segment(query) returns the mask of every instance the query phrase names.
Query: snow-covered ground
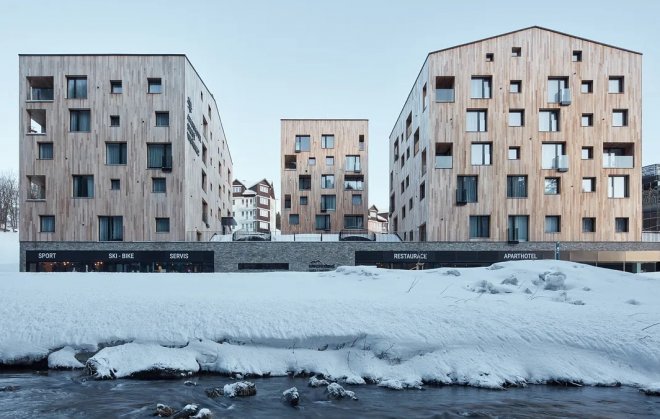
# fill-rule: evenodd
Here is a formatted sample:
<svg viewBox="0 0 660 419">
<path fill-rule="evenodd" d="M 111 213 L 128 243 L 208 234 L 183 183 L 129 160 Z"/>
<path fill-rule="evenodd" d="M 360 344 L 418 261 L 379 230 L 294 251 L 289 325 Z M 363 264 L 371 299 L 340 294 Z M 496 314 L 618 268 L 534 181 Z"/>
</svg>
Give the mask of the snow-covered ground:
<svg viewBox="0 0 660 419">
<path fill-rule="evenodd" d="M 4 232 L 0 231 L 0 272 L 17 272 L 19 269 L 19 243 L 18 232 Z"/>
<path fill-rule="evenodd" d="M 395 389 L 416 388 L 426 382 L 451 383 L 497 388 L 510 384 L 541 383 L 551 381 L 612 385 L 619 384 L 653 388 L 660 380 L 660 280 L 562 261 L 524 261 L 502 263 L 486 268 L 393 271 L 361 267 L 343 267 L 331 272 L 314 273 L 188 274 L 104 274 L 100 273 L 0 274 L 0 361 L 8 363 L 40 359 L 65 346 L 90 352 L 104 346 L 88 363 L 99 376 L 129 377 L 145 371 L 162 370 L 184 375 L 198 371 L 282 376 L 288 373 L 318 373 L 349 384 L 372 382 Z M 69 349 L 50 357 L 53 365 L 74 365 Z"/>
</svg>

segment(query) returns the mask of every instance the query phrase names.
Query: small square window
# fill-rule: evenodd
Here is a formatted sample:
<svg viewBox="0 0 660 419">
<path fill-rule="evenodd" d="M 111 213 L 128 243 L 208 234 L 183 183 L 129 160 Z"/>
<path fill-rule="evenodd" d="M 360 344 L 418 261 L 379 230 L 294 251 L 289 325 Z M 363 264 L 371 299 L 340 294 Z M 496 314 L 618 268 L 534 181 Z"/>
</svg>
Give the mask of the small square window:
<svg viewBox="0 0 660 419">
<path fill-rule="evenodd" d="M 113 190 L 120 190 L 120 179 L 111 179 L 111 184 L 110 189 Z"/>
<path fill-rule="evenodd" d="M 122 81 L 120 80 L 112 80 L 111 82 L 110 80 L 111 93 L 114 94 L 119 94 L 123 93 Z"/>
<path fill-rule="evenodd" d="M 486 61 L 489 62 L 493 62 L 494 60 L 494 53 L 486 53 Z"/>
<path fill-rule="evenodd" d="M 326 155 L 325 162 L 327 166 L 333 166 L 334 164 L 334 156 L 327 156 Z"/>
<path fill-rule="evenodd" d="M 583 178 L 582 179 L 582 192 L 590 193 L 596 191 L 596 178 L 594 177 L 585 177 Z"/>
<path fill-rule="evenodd" d="M 522 82 L 519 80 L 511 80 L 510 83 L 509 92 L 512 93 L 521 93 L 522 87 Z"/>
<path fill-rule="evenodd" d="M 310 165 L 311 166 L 316 165 L 316 158 L 314 157 L 310 157 L 308 160 L 308 165 Z"/>
<path fill-rule="evenodd" d="M 624 93 L 624 78 L 620 76 L 615 76 L 613 77 L 609 77 L 608 92 L 609 93 Z"/>
<path fill-rule="evenodd" d="M 560 193 L 560 179 L 556 177 L 551 177 L 553 178 L 545 178 L 544 187 L 544 194 L 547 195 L 559 195 Z"/>
<path fill-rule="evenodd" d="M 292 225 L 298 225 L 299 223 L 299 214 L 290 214 L 289 217 L 289 224 Z"/>
<path fill-rule="evenodd" d="M 166 193 L 166 178 L 152 178 L 152 193 Z"/>
<path fill-rule="evenodd" d="M 552 215 L 554 216 L 546 216 L 545 219 L 545 233 L 557 233 L 561 232 L 561 220 L 560 216 Z"/>
<path fill-rule="evenodd" d="M 521 57 L 521 47 L 513 47 L 512 50 L 511 56 L 514 57 Z"/>
<path fill-rule="evenodd" d="M 612 119 L 612 126 L 615 127 L 623 127 L 628 125 L 628 111 L 626 110 L 619 109 L 617 110 L 613 110 Z"/>
<path fill-rule="evenodd" d="M 308 205 L 308 197 L 306 196 L 300 196 L 300 205 Z"/>
<path fill-rule="evenodd" d="M 40 218 L 40 232 L 45 233 L 50 233 L 55 232 L 55 216 L 53 215 L 41 215 Z"/>
<path fill-rule="evenodd" d="M 509 126 L 512 127 L 520 127 L 524 126 L 524 110 L 510 110 L 509 113 Z"/>
<path fill-rule="evenodd" d="M 593 93 L 593 81 L 591 80 L 583 80 L 581 83 L 581 93 L 590 94 L 588 93 Z"/>
<path fill-rule="evenodd" d="M 110 118 L 110 126 L 113 127 L 119 127 L 120 125 L 120 116 L 116 115 L 111 115 Z"/>
<path fill-rule="evenodd" d="M 169 112 L 155 112 L 156 122 L 156 126 L 159 127 L 165 127 L 169 126 Z"/>
<path fill-rule="evenodd" d="M 626 217 L 619 217 L 615 218 L 615 232 L 619 233 L 628 232 L 629 230 L 629 219 Z"/>
<path fill-rule="evenodd" d="M 596 231 L 596 218 L 592 217 L 586 217 L 582 218 L 582 232 L 588 233 L 592 233 Z"/>
<path fill-rule="evenodd" d="M 575 62 L 581 62 L 582 60 L 582 51 L 578 50 L 574 50 L 572 54 L 572 61 Z"/>
<path fill-rule="evenodd" d="M 593 114 L 582 114 L 581 119 L 581 126 L 584 127 L 592 127 L 593 125 Z"/>
<path fill-rule="evenodd" d="M 158 94 L 162 93 L 162 85 L 161 78 L 148 78 L 148 93 L 153 94 Z"/>
<path fill-rule="evenodd" d="M 51 142 L 46 142 L 42 143 L 38 143 L 38 159 L 41 160 L 52 160 L 53 158 L 53 143 Z"/>
<path fill-rule="evenodd" d="M 581 159 L 584 160 L 589 160 L 593 159 L 593 147 L 589 147 L 591 146 L 587 147 L 582 147 L 581 152 Z"/>
<path fill-rule="evenodd" d="M 511 160 L 519 160 L 520 158 L 520 147 L 509 147 L 508 152 L 508 159 Z"/>
<path fill-rule="evenodd" d="M 157 218 L 155 219 L 156 223 L 156 233 L 166 233 L 170 232 L 170 219 L 168 218 Z"/>
</svg>

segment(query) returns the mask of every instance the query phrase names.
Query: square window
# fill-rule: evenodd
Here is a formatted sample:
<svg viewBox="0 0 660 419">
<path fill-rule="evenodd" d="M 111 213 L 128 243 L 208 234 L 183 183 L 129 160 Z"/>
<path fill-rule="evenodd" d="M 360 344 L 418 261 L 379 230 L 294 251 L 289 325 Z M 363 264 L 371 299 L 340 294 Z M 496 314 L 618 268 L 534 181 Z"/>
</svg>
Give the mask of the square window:
<svg viewBox="0 0 660 419">
<path fill-rule="evenodd" d="M 352 197 L 352 205 L 357 206 L 363 205 L 362 204 L 362 195 L 360 194 L 353 194 Z"/>
<path fill-rule="evenodd" d="M 492 165 L 492 143 L 473 143 L 471 146 L 471 165 Z"/>
<path fill-rule="evenodd" d="M 116 115 L 111 115 L 110 118 L 110 126 L 113 127 L 119 127 L 120 125 L 120 116 Z"/>
<path fill-rule="evenodd" d="M 628 125 L 628 111 L 619 109 L 620 110 L 613 110 L 612 119 L 612 126 L 615 127 L 623 127 Z"/>
<path fill-rule="evenodd" d="M 511 56 L 514 57 L 521 57 L 521 47 L 512 47 L 512 51 Z"/>
<path fill-rule="evenodd" d="M 582 220 L 582 232 L 588 233 L 592 233 L 596 231 L 596 218 L 592 217 L 583 217 Z"/>
<path fill-rule="evenodd" d="M 162 93 L 162 83 L 161 78 L 148 78 L 148 93 L 153 94 L 158 94 Z"/>
<path fill-rule="evenodd" d="M 613 77 L 609 77 L 608 89 L 608 93 L 613 93 L 615 94 L 624 93 L 624 78 L 621 76 L 611 76 Z"/>
<path fill-rule="evenodd" d="M 34 176 L 27 176 L 29 186 L 28 187 L 28 200 L 44 200 L 46 197 L 46 177 L 42 175 L 36 175 Z"/>
<path fill-rule="evenodd" d="M 520 147 L 509 147 L 508 152 L 508 159 L 511 160 L 519 160 L 520 158 Z"/>
<path fill-rule="evenodd" d="M 511 80 L 510 83 L 509 88 L 509 92 L 512 93 L 521 93 L 522 91 L 522 82 L 519 80 Z"/>
<path fill-rule="evenodd" d="M 586 193 L 595 192 L 596 190 L 596 178 L 594 177 L 583 177 L 582 180 L 582 192 L 588 192 Z"/>
<path fill-rule="evenodd" d="M 556 177 L 551 177 L 553 178 L 545 178 L 544 185 L 544 194 L 547 195 L 559 195 L 560 193 L 560 179 Z"/>
<path fill-rule="evenodd" d="M 110 188 L 112 190 L 120 190 L 120 179 L 111 179 L 111 183 Z"/>
<path fill-rule="evenodd" d="M 164 112 L 160 111 L 162 112 L 155 112 L 156 124 L 157 127 L 168 127 L 169 125 L 169 112 Z"/>
<path fill-rule="evenodd" d="M 308 165 L 312 166 L 316 165 L 316 158 L 314 157 L 310 157 L 308 160 Z"/>
<path fill-rule="evenodd" d="M 152 178 L 152 193 L 166 193 L 166 178 L 157 177 L 153 177 L 155 178 Z"/>
<path fill-rule="evenodd" d="M 319 230 L 329 231 L 331 227 L 330 221 L 330 217 L 329 215 L 325 215 L 321 214 L 323 215 L 316 215 L 315 218 L 315 227 L 318 231 Z"/>
<path fill-rule="evenodd" d="M 545 233 L 559 233 L 561 230 L 560 216 L 552 215 L 554 216 L 546 216 L 545 219 Z"/>
<path fill-rule="evenodd" d="M 507 178 L 507 198 L 527 198 L 527 175 L 508 175 Z"/>
<path fill-rule="evenodd" d="M 123 216 L 99 216 L 99 241 L 123 241 Z"/>
<path fill-rule="evenodd" d="M 471 98 L 476 99 L 487 99 L 491 98 L 492 78 L 483 76 L 473 76 L 471 79 Z"/>
<path fill-rule="evenodd" d="M 303 152 L 308 152 L 310 151 L 311 143 L 311 139 L 309 135 L 296 135 L 295 140 L 295 151 L 296 153 Z"/>
<path fill-rule="evenodd" d="M 615 232 L 619 233 L 628 232 L 629 230 L 629 219 L 626 217 L 619 217 L 615 218 Z"/>
<path fill-rule="evenodd" d="M 524 126 L 524 110 L 510 110 L 509 113 L 509 126 L 512 127 L 520 127 Z"/>
<path fill-rule="evenodd" d="M 489 62 L 493 62 L 494 60 L 494 53 L 486 53 L 486 61 Z"/>
<path fill-rule="evenodd" d="M 559 110 L 539 110 L 539 132 L 558 132 L 560 127 L 559 122 Z"/>
<path fill-rule="evenodd" d="M 106 165 L 127 165 L 127 143 L 112 142 L 108 142 L 106 145 Z"/>
<path fill-rule="evenodd" d="M 300 196 L 300 205 L 308 205 L 308 197 L 306 196 Z"/>
<path fill-rule="evenodd" d="M 593 159 L 593 147 L 589 147 L 591 146 L 587 147 L 582 147 L 581 152 L 581 159 L 584 160 L 589 160 Z"/>
<path fill-rule="evenodd" d="M 90 109 L 70 109 L 70 132 L 90 132 Z"/>
<path fill-rule="evenodd" d="M 311 190 L 311 176 L 309 175 L 299 175 L 299 190 Z"/>
<path fill-rule="evenodd" d="M 87 99 L 87 77 L 82 76 L 82 77 L 77 76 L 75 77 L 67 77 L 67 98 L 72 99 Z"/>
<path fill-rule="evenodd" d="M 487 132 L 487 109 L 478 109 L 476 110 L 468 110 L 466 114 L 466 131 L 471 132 Z"/>
<path fill-rule="evenodd" d="M 582 114 L 581 119 L 581 126 L 584 127 L 592 127 L 593 125 L 593 114 Z"/>
<path fill-rule="evenodd" d="M 94 175 L 73 175 L 73 198 L 94 198 Z"/>
<path fill-rule="evenodd" d="M 289 224 L 292 225 L 299 225 L 299 214 L 289 214 Z"/>
<path fill-rule="evenodd" d="M 587 94 L 592 93 L 593 93 L 593 81 L 591 80 L 583 80 L 581 83 L 581 93 Z"/>
<path fill-rule="evenodd" d="M 321 138 L 321 148 L 324 149 L 333 149 L 335 140 L 334 135 L 323 134 Z"/>
<path fill-rule="evenodd" d="M 172 166 L 172 148 L 170 143 L 149 143 L 147 146 L 147 168 L 154 169 L 171 170 Z"/>
<path fill-rule="evenodd" d="M 114 94 L 119 94 L 123 93 L 122 82 L 121 80 L 112 80 L 111 82 L 110 80 L 111 93 Z"/>
<path fill-rule="evenodd" d="M 582 60 L 582 51 L 578 50 L 574 50 L 572 54 L 572 61 L 575 62 L 581 62 Z"/>
<path fill-rule="evenodd" d="M 470 239 L 486 238 L 490 237 L 490 231 L 489 227 L 490 221 L 490 216 L 486 215 L 480 216 L 469 216 L 469 235 Z"/>
<path fill-rule="evenodd" d="M 170 218 L 157 218 L 155 219 L 156 225 L 156 233 L 169 233 L 170 231 Z"/>
<path fill-rule="evenodd" d="M 333 166 L 334 164 L 334 156 L 326 156 L 325 160 L 325 164 L 328 166 Z"/>
<path fill-rule="evenodd" d="M 51 142 L 46 142 L 42 143 L 38 143 L 38 159 L 41 160 L 52 160 L 53 158 L 53 143 Z"/>
<path fill-rule="evenodd" d="M 55 216 L 53 215 L 41 215 L 40 218 L 40 232 L 45 233 L 50 233 L 55 232 Z"/>
<path fill-rule="evenodd" d="M 336 209 L 336 196 L 334 195 L 321 195 L 320 204 L 320 208 L 322 212 L 327 211 L 335 211 Z"/>
<path fill-rule="evenodd" d="M 335 186 L 334 175 L 330 174 L 326 174 L 328 175 L 321 175 L 321 188 L 324 189 L 333 189 Z"/>
</svg>

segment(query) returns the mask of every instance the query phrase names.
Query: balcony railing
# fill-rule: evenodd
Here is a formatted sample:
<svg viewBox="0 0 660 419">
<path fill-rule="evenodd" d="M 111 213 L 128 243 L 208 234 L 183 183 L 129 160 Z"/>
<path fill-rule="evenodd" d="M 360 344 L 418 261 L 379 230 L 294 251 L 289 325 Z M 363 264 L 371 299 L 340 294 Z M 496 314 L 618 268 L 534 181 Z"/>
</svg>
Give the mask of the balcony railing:
<svg viewBox="0 0 660 419">
<path fill-rule="evenodd" d="M 454 102 L 454 89 L 437 89 L 435 90 L 436 94 L 436 98 L 435 101 L 438 102 Z"/>
<path fill-rule="evenodd" d="M 438 169 L 451 169 L 453 166 L 453 156 L 440 156 L 436 155 L 435 158 L 435 168 Z"/>
<path fill-rule="evenodd" d="M 555 157 L 553 160 L 553 169 L 555 169 L 561 172 L 565 172 L 568 171 L 569 167 L 569 163 L 568 156 L 566 155 L 562 155 Z"/>
<path fill-rule="evenodd" d="M 560 105 L 570 105 L 571 103 L 571 89 L 569 88 L 564 88 L 560 90 L 559 99 Z"/>
<path fill-rule="evenodd" d="M 603 168 L 624 168 L 629 169 L 634 167 L 634 163 L 633 156 L 623 156 L 603 155 Z"/>
<path fill-rule="evenodd" d="M 54 98 L 54 88 L 31 88 L 31 92 L 29 100 L 32 101 L 52 101 Z"/>
</svg>

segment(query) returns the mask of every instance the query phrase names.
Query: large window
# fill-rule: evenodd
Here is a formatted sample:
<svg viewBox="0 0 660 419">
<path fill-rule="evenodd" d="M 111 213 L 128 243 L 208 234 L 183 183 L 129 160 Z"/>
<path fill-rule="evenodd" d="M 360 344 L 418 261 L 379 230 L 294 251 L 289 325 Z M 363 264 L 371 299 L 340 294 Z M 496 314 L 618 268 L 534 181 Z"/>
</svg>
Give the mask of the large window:
<svg viewBox="0 0 660 419">
<path fill-rule="evenodd" d="M 73 175 L 73 198 L 94 198 L 94 179 L 93 175 Z"/>
<path fill-rule="evenodd" d="M 67 98 L 72 99 L 87 99 L 87 77 L 67 77 Z"/>
<path fill-rule="evenodd" d="M 70 109 L 70 132 L 90 132 L 90 118 L 91 118 L 89 109 Z"/>
<path fill-rule="evenodd" d="M 492 143 L 473 143 L 471 146 L 471 165 L 492 165 Z"/>
<path fill-rule="evenodd" d="M 334 175 L 330 174 L 324 174 L 326 175 L 321 175 L 321 188 L 324 189 L 332 189 L 336 186 L 335 185 Z"/>
<path fill-rule="evenodd" d="M 540 110 L 539 113 L 539 131 L 544 132 L 555 132 L 559 131 L 559 110 Z"/>
<path fill-rule="evenodd" d="M 123 241 L 123 216 L 99 216 L 99 241 Z"/>
<path fill-rule="evenodd" d="M 322 214 L 324 215 L 316 215 L 315 220 L 315 228 L 318 230 L 322 230 L 329 231 L 331 228 L 330 220 L 330 216 L 328 215 Z"/>
<path fill-rule="evenodd" d="M 553 216 L 546 216 L 545 219 L 545 225 L 544 232 L 547 233 L 559 233 L 561 230 L 561 217 L 556 215 L 551 215 Z"/>
<path fill-rule="evenodd" d="M 53 215 L 41 215 L 40 218 L 40 232 L 45 233 L 50 233 L 55 232 L 55 216 Z"/>
<path fill-rule="evenodd" d="M 608 176 L 608 198 L 625 198 L 629 197 L 629 176 Z"/>
<path fill-rule="evenodd" d="M 111 165 L 127 165 L 127 143 L 106 143 L 106 164 Z"/>
<path fill-rule="evenodd" d="M 363 176 L 350 176 L 346 175 L 344 181 L 344 189 L 347 190 L 363 190 L 364 183 L 363 178 L 364 180 Z"/>
<path fill-rule="evenodd" d="M 38 143 L 38 159 L 43 160 L 52 160 L 53 158 L 53 143 L 51 142 L 45 142 L 41 143 Z"/>
<path fill-rule="evenodd" d="M 527 175 L 508 175 L 507 178 L 507 198 L 527 198 Z"/>
<path fill-rule="evenodd" d="M 147 144 L 147 167 L 151 169 L 156 168 L 172 168 L 172 157 L 171 144 L 167 143 L 168 144 Z"/>
<path fill-rule="evenodd" d="M 41 175 L 37 175 L 35 176 L 28 176 L 28 184 L 29 186 L 27 200 L 42 200 L 46 199 L 46 180 L 45 176 Z"/>
<path fill-rule="evenodd" d="M 336 196 L 334 195 L 321 195 L 320 207 L 322 211 L 335 211 L 336 209 Z"/>
<path fill-rule="evenodd" d="M 562 169 L 567 167 L 567 162 L 565 152 L 565 143 L 543 143 L 542 146 L 542 169 Z"/>
<path fill-rule="evenodd" d="M 170 218 L 157 218 L 155 219 L 156 227 L 156 233 L 169 233 L 170 231 Z"/>
<path fill-rule="evenodd" d="M 346 157 L 346 163 L 345 170 L 351 172 L 361 172 L 360 157 L 359 155 L 349 155 L 347 156 Z"/>
<path fill-rule="evenodd" d="M 486 215 L 479 216 L 469 216 L 469 235 L 470 239 L 482 238 L 486 238 L 490 237 L 490 216 Z"/>
<path fill-rule="evenodd" d="M 526 215 L 510 215 L 508 218 L 508 241 L 528 241 L 528 231 L 529 217 Z"/>
<path fill-rule="evenodd" d="M 482 99 L 487 99 L 491 98 L 491 89 L 492 81 L 491 77 L 481 77 L 472 77 L 471 82 L 471 98 Z"/>
<path fill-rule="evenodd" d="M 363 229 L 364 227 L 364 220 L 363 215 L 345 215 L 344 218 L 344 228 L 347 229 Z"/>
<path fill-rule="evenodd" d="M 26 77 L 29 85 L 28 98 L 29 101 L 52 101 L 54 97 L 54 80 L 52 76 L 37 76 L 33 77 Z"/>
<path fill-rule="evenodd" d="M 468 110 L 466 116 L 467 114 L 466 125 L 466 131 L 471 132 L 487 132 L 487 110 L 482 109 L 480 110 Z"/>
<path fill-rule="evenodd" d="M 311 190 L 311 176 L 309 175 L 299 175 L 299 190 Z"/>
<path fill-rule="evenodd" d="M 324 149 L 333 149 L 334 147 L 335 139 L 334 135 L 331 135 L 325 134 L 321 136 L 321 148 Z"/>
<path fill-rule="evenodd" d="M 547 101 L 550 103 L 561 103 L 562 91 L 563 90 L 568 88 L 568 78 L 549 78 L 547 88 L 548 86 L 548 96 Z"/>
<path fill-rule="evenodd" d="M 297 135 L 295 138 L 295 152 L 308 152 L 310 151 L 311 143 L 310 136 L 308 135 Z"/>
<path fill-rule="evenodd" d="M 478 198 L 478 180 L 477 176 L 457 176 L 457 184 L 456 197 L 457 203 L 472 203 L 477 202 Z"/>
</svg>

